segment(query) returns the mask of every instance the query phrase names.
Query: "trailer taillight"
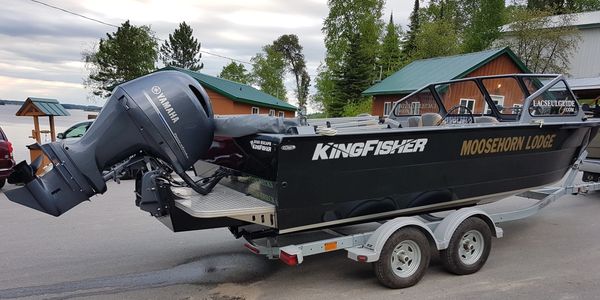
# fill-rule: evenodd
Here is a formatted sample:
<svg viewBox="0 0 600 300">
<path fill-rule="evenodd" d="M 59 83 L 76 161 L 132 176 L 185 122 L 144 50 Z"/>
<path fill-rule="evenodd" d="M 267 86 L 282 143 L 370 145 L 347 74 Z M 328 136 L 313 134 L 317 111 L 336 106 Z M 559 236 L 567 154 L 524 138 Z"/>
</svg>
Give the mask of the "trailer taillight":
<svg viewBox="0 0 600 300">
<path fill-rule="evenodd" d="M 358 255 L 357 257 L 357 261 L 362 262 L 367 262 L 367 258 L 368 260 L 367 256 L 363 255 Z"/>
<path fill-rule="evenodd" d="M 13 147 L 11 142 L 9 141 L 7 141 L 8 149 L 9 154 L 12 154 L 13 152 Z"/>
<path fill-rule="evenodd" d="M 288 265 L 293 266 L 294 266 L 298 265 L 298 260 L 297 255 L 292 255 L 287 253 L 283 251 L 280 251 L 279 258 L 282 261 Z"/>
<path fill-rule="evenodd" d="M 256 254 L 260 254 L 260 253 L 259 249 L 248 243 L 245 243 L 244 246 L 251 251 Z"/>
</svg>

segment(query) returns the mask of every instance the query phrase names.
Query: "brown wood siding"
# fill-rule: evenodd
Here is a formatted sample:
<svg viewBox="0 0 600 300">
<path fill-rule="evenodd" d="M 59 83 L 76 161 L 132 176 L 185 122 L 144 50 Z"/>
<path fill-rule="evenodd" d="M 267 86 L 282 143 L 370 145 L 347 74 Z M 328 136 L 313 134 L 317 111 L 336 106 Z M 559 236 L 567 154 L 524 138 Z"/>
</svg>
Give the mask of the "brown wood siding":
<svg viewBox="0 0 600 300">
<path fill-rule="evenodd" d="M 211 89 L 205 88 L 206 91 L 211 101 L 212 106 L 214 114 L 221 115 L 252 114 L 252 107 L 259 107 L 259 114 L 268 114 L 271 109 L 275 109 L 275 116 L 278 116 L 281 111 L 285 112 L 285 116 L 290 118 L 295 116 L 295 111 L 285 111 L 277 109 L 261 106 L 257 106 L 239 102 L 233 100 Z"/>
<path fill-rule="evenodd" d="M 481 114 L 485 107 L 482 94 L 474 83 L 470 82 L 466 82 L 461 84 L 455 84 L 443 95 L 444 99 L 444 104 L 448 109 L 455 105 L 459 104 L 461 98 L 470 99 L 475 100 L 475 104 L 474 113 Z M 516 82 L 517 81 L 506 79 L 498 79 L 494 80 L 490 80 L 485 83 L 486 87 L 490 93 L 505 97 L 503 107 L 510 107 L 514 104 L 522 102 L 523 95 Z M 505 54 L 500 56 L 481 67 L 470 73 L 466 77 L 471 77 L 491 75 L 523 73 L 508 55 Z M 372 112 L 373 115 L 383 116 L 384 103 L 389 101 L 392 102 L 401 99 L 406 94 L 397 94 L 395 95 L 378 95 L 374 96 Z M 497 88 L 499 83 L 502 88 Z M 511 113 L 506 111 L 504 113 Z"/>
</svg>

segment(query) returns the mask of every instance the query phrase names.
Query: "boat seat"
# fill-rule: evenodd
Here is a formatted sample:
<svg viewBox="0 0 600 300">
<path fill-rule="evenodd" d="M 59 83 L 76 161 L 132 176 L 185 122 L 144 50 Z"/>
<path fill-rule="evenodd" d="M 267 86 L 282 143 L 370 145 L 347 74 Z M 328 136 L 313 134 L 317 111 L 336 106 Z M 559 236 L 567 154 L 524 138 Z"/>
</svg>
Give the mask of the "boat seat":
<svg viewBox="0 0 600 300">
<path fill-rule="evenodd" d="M 499 123 L 499 122 L 495 117 L 489 116 L 479 116 L 474 118 L 475 119 L 475 123 Z"/>
<path fill-rule="evenodd" d="M 419 126 L 435 126 L 439 125 L 443 118 L 442 118 L 440 114 L 436 113 L 426 113 L 422 114 L 420 119 Z"/>
<path fill-rule="evenodd" d="M 419 127 L 419 125 L 421 117 L 419 116 L 412 116 L 407 119 L 408 123 L 408 127 Z"/>
</svg>

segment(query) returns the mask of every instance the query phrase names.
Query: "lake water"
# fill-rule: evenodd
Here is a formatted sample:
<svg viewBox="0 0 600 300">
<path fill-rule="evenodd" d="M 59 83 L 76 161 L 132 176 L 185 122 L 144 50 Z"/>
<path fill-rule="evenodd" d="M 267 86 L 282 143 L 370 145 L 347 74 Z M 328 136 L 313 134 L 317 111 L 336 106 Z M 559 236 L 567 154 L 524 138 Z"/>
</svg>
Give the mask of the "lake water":
<svg viewBox="0 0 600 300">
<path fill-rule="evenodd" d="M 29 155 L 29 151 L 26 146 L 36 142 L 31 136 L 34 127 L 33 122 L 33 117 L 15 116 L 20 106 L 16 105 L 0 105 L 0 125 L 10 141 L 13 144 L 15 160 L 18 162 L 22 160 L 30 160 Z M 75 123 L 89 119 L 88 115 L 97 113 L 78 110 L 68 110 L 71 115 L 65 116 L 55 117 L 55 125 L 57 133 L 61 132 L 65 130 Z M 40 117 L 40 130 L 49 130 L 48 117 Z M 42 142 L 50 142 L 50 134 L 42 134 Z"/>
</svg>

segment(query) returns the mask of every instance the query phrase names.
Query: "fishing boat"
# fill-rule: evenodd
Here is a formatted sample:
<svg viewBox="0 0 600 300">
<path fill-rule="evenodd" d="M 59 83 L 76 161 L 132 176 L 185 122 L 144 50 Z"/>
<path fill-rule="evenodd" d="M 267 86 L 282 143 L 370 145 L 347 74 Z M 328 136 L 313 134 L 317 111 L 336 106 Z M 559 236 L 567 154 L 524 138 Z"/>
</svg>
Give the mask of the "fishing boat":
<svg viewBox="0 0 600 300">
<path fill-rule="evenodd" d="M 183 73 L 172 71 L 160 71 L 118 86 L 85 136 L 78 141 L 46 144 L 40 146 L 52 163 L 40 177 L 35 175 L 40 167 L 39 162 L 20 162 L 10 180 L 25 183 L 23 187 L 5 192 L 10 200 L 57 217 L 92 196 L 106 192 L 106 181 L 115 179 L 125 167 L 137 170 L 135 203 L 175 231 L 228 227 L 237 236 L 260 237 L 388 219 L 405 215 L 425 214 L 487 203 L 559 181 L 575 162 L 598 131 L 600 123 L 586 118 L 563 76 L 521 74 L 475 77 L 431 84 L 397 101 L 385 117 L 365 116 L 350 118 L 307 119 L 302 116 L 292 119 L 263 116 L 214 116 L 210 100 L 201 85 Z"/>
</svg>

